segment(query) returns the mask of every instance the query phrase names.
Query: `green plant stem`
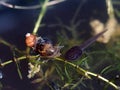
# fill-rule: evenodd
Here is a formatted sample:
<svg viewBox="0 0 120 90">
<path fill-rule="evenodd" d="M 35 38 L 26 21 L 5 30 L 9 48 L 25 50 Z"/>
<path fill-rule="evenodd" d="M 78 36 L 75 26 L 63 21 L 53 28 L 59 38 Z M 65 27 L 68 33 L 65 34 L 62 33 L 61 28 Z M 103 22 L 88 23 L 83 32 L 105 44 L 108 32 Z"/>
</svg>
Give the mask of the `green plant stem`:
<svg viewBox="0 0 120 90">
<path fill-rule="evenodd" d="M 88 71 L 83 69 L 76 65 L 71 62 L 69 62 L 60 58 L 56 58 L 54 59 L 58 61 L 65 62 L 67 64 L 71 65 L 73 67 L 77 68 L 81 73 L 83 75 L 91 79 L 90 75 L 91 76 L 93 76 L 98 78 L 103 81 L 107 83 L 113 87 L 117 90 L 119 90 L 118 86 L 111 82 L 107 79 L 99 75 Z"/>
<path fill-rule="evenodd" d="M 15 48 L 17 47 L 13 45 L 4 40 L 5 39 L 0 38 L 0 43 L 4 44 L 4 45 L 9 47 L 10 48 L 14 48 L 17 52 L 22 53 L 18 48 Z"/>
<path fill-rule="evenodd" d="M 71 87 L 71 90 L 74 90 L 81 82 L 82 84 L 82 82 L 84 78 L 83 76 L 80 80 Z"/>
<path fill-rule="evenodd" d="M 77 65 L 73 64 L 75 63 L 69 62 L 60 58 L 54 58 L 55 60 L 63 62 L 70 65 L 75 68 L 79 70 L 77 71 L 81 73 L 79 74 L 83 74 L 81 75 L 85 76 L 90 79 L 91 78 L 87 73 L 87 71 L 81 68 Z"/>
<path fill-rule="evenodd" d="M 98 78 L 112 86 L 117 90 L 119 90 L 118 86 L 111 82 L 107 79 L 97 74 L 91 72 L 87 72 L 87 74 Z"/>
<path fill-rule="evenodd" d="M 79 5 L 76 11 L 75 12 L 75 13 L 72 18 L 71 23 L 71 24 L 75 24 L 75 22 L 78 16 L 81 9 L 86 2 L 86 0 L 82 0 L 82 1 Z"/>
<path fill-rule="evenodd" d="M 106 0 L 107 12 L 109 16 L 109 18 L 111 18 L 115 17 L 114 14 L 114 9 L 112 4 L 112 0 Z"/>
<path fill-rule="evenodd" d="M 61 58 L 53 58 L 54 60 L 66 63 L 67 64 L 68 64 L 77 69 L 77 70 L 81 75 L 85 76 L 90 79 L 91 79 L 91 76 L 97 77 L 99 79 L 107 83 L 113 87 L 117 90 L 119 90 L 118 86 L 116 85 L 112 82 L 111 82 L 107 79 L 99 75 L 88 71 L 81 68 L 75 64 L 71 62 L 65 60 Z M 4 66 L 13 62 L 13 60 L 9 60 L 3 63 L 1 63 L 1 66 Z M 22 56 L 16 59 L 19 61 L 26 59 L 27 57 L 26 56 Z M 28 58 L 34 58 L 34 59 L 39 57 L 39 55 L 35 55 L 37 56 L 29 56 Z"/>
<path fill-rule="evenodd" d="M 33 30 L 33 34 L 36 34 L 39 28 L 43 17 L 46 11 L 47 5 L 47 4 L 49 0 L 45 0 L 44 4 L 43 5 L 40 13 L 37 21 Z"/>
<path fill-rule="evenodd" d="M 1 63 L 2 68 L 3 67 L 13 62 L 13 60 L 9 60 L 3 63 Z M 21 60 L 27 59 L 27 57 L 26 56 L 22 56 L 16 59 L 19 61 L 23 61 Z M 38 56 L 39 55 L 35 56 L 29 56 L 28 58 L 33 58 L 37 58 Z"/>
<path fill-rule="evenodd" d="M 41 22 L 43 18 L 43 17 L 45 14 L 47 8 L 47 4 L 49 0 L 45 0 L 44 4 L 42 6 L 41 13 L 40 11 L 39 16 L 36 23 L 32 33 L 35 34 L 38 32 L 40 25 L 41 27 Z M 26 49 L 26 54 L 29 55 L 30 48 L 28 46 Z"/>
</svg>

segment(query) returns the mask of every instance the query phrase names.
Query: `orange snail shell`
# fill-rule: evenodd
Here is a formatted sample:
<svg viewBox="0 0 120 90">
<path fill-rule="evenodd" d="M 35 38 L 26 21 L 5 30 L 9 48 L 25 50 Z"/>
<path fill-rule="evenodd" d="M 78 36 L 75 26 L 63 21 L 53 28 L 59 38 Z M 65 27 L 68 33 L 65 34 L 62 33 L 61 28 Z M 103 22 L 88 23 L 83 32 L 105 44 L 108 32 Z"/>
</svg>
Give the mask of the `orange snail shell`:
<svg viewBox="0 0 120 90">
<path fill-rule="evenodd" d="M 26 38 L 25 42 L 28 47 L 34 47 L 34 46 L 36 42 L 36 36 L 32 34 L 28 33 L 26 34 Z"/>
</svg>

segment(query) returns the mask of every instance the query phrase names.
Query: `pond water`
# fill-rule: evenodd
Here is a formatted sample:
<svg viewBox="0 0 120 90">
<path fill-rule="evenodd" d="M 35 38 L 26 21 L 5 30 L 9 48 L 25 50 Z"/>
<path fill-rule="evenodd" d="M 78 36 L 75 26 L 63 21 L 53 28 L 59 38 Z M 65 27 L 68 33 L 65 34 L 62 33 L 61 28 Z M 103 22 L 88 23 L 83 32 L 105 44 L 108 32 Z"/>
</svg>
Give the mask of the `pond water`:
<svg viewBox="0 0 120 90">
<path fill-rule="evenodd" d="M 45 37 L 49 37 L 51 39 L 55 42 L 57 42 L 56 33 L 56 32 L 60 30 L 61 28 L 54 26 L 55 24 L 59 23 L 59 21 L 66 25 L 70 25 L 70 21 L 73 17 L 79 5 L 83 4 L 77 16 L 77 20 L 81 20 L 81 24 L 77 27 L 78 31 L 79 32 L 83 32 L 84 30 L 87 32 L 81 35 L 80 38 L 84 38 L 85 39 L 89 37 L 90 36 L 91 28 L 89 24 L 90 20 L 94 19 L 98 19 L 102 21 L 102 22 L 106 22 L 107 18 L 108 18 L 106 10 L 105 0 L 68 0 L 56 5 L 48 7 L 47 11 L 43 19 L 42 23 L 46 25 L 42 27 L 41 27 L 38 32 L 38 34 Z M 29 32 L 31 33 L 34 27 L 40 11 L 40 9 L 28 10 L 23 10 L 11 9 L 7 7 L 0 5 L 0 37 L 13 44 L 22 50 L 25 50 L 26 47 L 25 42 L 25 34 Z M 20 80 L 20 79 L 17 72 L 15 63 L 13 63 L 7 66 L 0 71 L 0 78 L 3 84 L 3 86 L 8 86 L 3 90 L 14 90 L 15 87 L 15 90 L 33 90 L 33 86 L 31 85 L 30 81 L 27 77 L 27 69 L 28 71 L 27 61 L 23 61 L 20 65 L 21 65 L 21 69 L 23 77 L 23 80 Z M 2 61 L 3 62 L 13 58 L 12 54 L 9 48 L 1 44 L 0 45 L 0 57 Z M 39 4 L 39 0 L 24 0 L 26 1 L 20 0 L 2 0 L 8 2 L 14 5 L 20 5 L 24 6 L 31 5 Z M 97 86 L 94 81 L 93 85 L 96 85 L 95 88 L 99 87 Z M 71 36 L 68 31 L 68 36 Z M 101 89 L 97 89 L 95 90 L 99 90 Z M 110 89 L 108 90 L 112 90 L 114 89 Z"/>
</svg>

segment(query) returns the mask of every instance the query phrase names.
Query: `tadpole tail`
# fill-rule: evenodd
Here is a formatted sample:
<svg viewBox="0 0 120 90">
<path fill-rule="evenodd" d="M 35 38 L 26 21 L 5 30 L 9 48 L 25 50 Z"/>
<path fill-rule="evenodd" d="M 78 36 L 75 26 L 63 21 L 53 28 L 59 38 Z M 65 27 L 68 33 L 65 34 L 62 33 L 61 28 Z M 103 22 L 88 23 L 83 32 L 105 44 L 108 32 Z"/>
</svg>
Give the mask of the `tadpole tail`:
<svg viewBox="0 0 120 90">
<path fill-rule="evenodd" d="M 108 30 L 105 30 L 101 32 L 95 36 L 89 39 L 79 46 L 80 47 L 82 51 L 92 44 L 92 43 L 96 41 L 96 39 L 98 39 L 101 35 L 107 31 Z"/>
</svg>

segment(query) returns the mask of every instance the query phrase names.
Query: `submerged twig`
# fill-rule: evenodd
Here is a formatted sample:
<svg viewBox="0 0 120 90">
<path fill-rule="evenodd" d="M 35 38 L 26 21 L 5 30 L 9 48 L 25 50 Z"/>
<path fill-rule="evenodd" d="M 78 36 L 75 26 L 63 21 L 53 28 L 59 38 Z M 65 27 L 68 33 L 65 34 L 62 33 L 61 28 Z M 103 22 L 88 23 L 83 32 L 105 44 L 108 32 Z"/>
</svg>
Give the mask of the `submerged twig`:
<svg viewBox="0 0 120 90">
<path fill-rule="evenodd" d="M 26 56 L 22 56 L 16 59 L 19 61 L 21 61 L 28 58 L 37 58 L 39 55 L 35 56 L 31 56 L 27 57 Z M 8 60 L 8 61 L 1 63 L 2 68 L 3 67 L 13 62 L 13 60 Z"/>
<path fill-rule="evenodd" d="M 91 72 L 87 72 L 87 74 L 98 78 L 99 79 L 105 82 L 113 87 L 117 90 L 119 90 L 119 87 L 112 82 L 105 78 L 97 74 Z"/>
<path fill-rule="evenodd" d="M 0 1 L 0 5 L 2 5 L 9 8 L 16 9 L 21 9 L 25 10 L 34 9 L 38 9 L 42 7 L 41 5 L 37 5 L 29 6 L 23 6 L 13 5 L 4 1 Z M 66 0 L 53 0 L 55 1 L 51 1 L 45 5 L 50 6 L 51 6 L 62 2 Z"/>
</svg>

